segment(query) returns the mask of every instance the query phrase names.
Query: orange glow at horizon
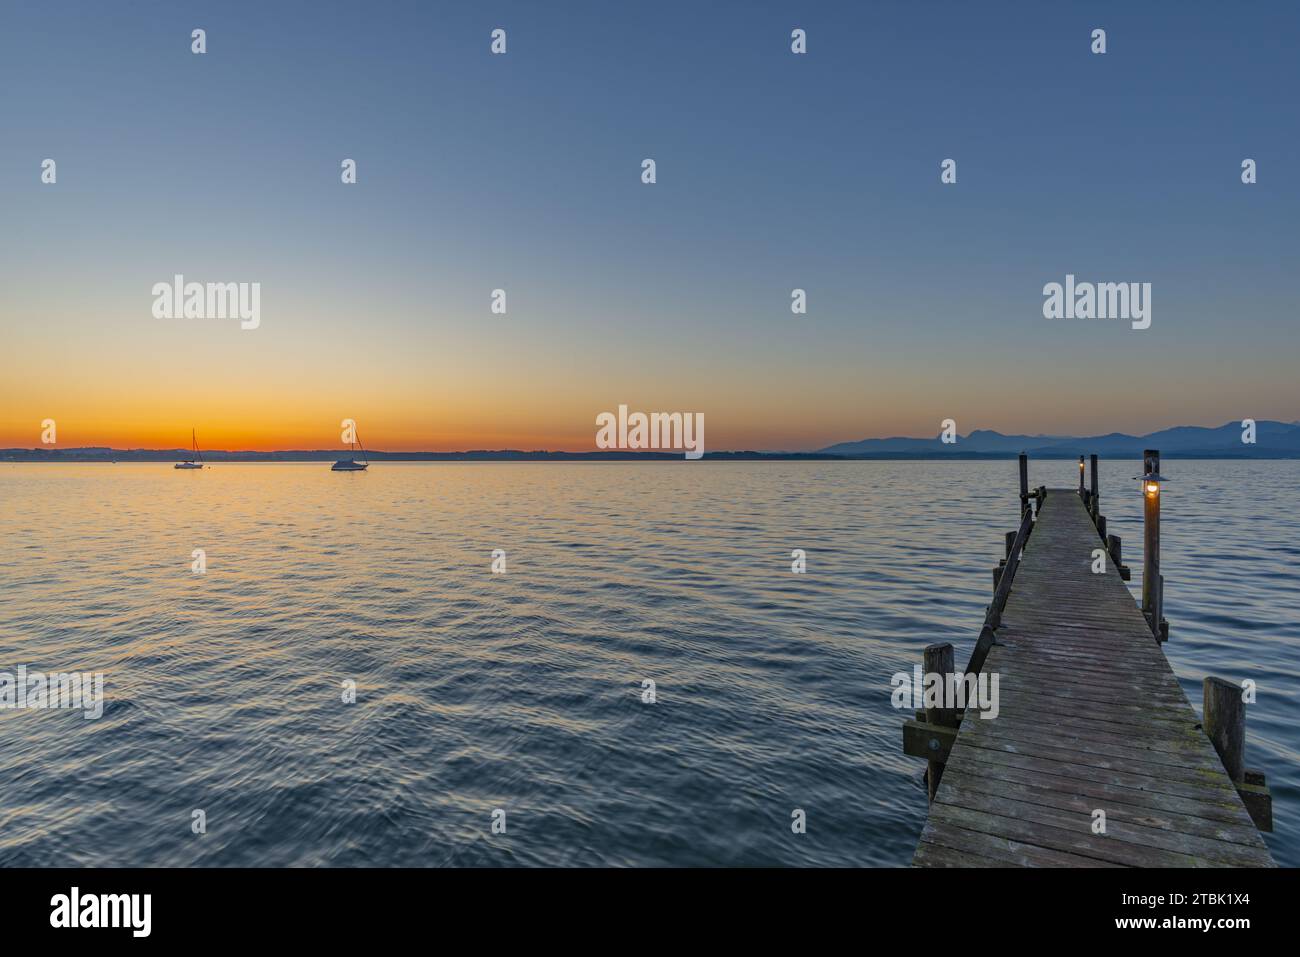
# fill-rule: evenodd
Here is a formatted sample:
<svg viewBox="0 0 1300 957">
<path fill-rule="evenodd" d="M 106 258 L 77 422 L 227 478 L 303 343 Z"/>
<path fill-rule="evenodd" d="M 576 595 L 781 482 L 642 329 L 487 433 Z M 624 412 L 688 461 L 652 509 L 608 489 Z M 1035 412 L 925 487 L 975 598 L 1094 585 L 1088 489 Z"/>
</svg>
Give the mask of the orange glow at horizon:
<svg viewBox="0 0 1300 957">
<path fill-rule="evenodd" d="M 201 449 L 228 451 L 339 450 L 343 418 L 354 419 L 366 449 L 391 452 L 495 450 L 595 451 L 596 416 L 626 403 L 631 411 L 703 412 L 706 450 L 806 451 L 870 437 L 935 437 L 945 419 L 954 418 L 961 436 L 982 428 L 1009 434 L 1101 434 L 1117 430 L 1137 435 L 1176 425 L 1221 425 L 1233 417 L 1222 410 L 1249 408 L 1257 419 L 1293 420 L 1297 389 L 1292 376 L 1224 377 L 1183 364 L 1153 373 L 1139 355 L 1117 354 L 1108 367 L 1115 381 L 1142 380 L 1150 395 L 1168 398 L 1137 403 L 1122 387 L 1098 391 L 1093 372 L 1040 364 L 1024 366 L 1004 357 L 988 363 L 954 362 L 921 374 L 890 356 L 859 357 L 830 343 L 790 367 L 755 356 L 735 355 L 724 369 L 709 357 L 664 353 L 574 352 L 567 341 L 533 326 L 504 341 L 482 324 L 463 323 L 465 341 L 450 339 L 432 345 L 417 336 L 355 343 L 268 325 L 249 334 L 206 326 L 146 326 L 125 331 L 83 320 L 74 334 L 52 349 L 38 323 L 14 325 L 0 371 L 0 448 L 40 448 L 43 420 L 57 422 L 57 448 L 184 449 L 194 428 Z M 988 384 L 1016 376 L 1018 389 L 989 389 Z M 1190 375 L 1203 384 L 1192 395 L 1181 387 Z M 1287 363 L 1281 354 L 1257 362 Z"/>
</svg>

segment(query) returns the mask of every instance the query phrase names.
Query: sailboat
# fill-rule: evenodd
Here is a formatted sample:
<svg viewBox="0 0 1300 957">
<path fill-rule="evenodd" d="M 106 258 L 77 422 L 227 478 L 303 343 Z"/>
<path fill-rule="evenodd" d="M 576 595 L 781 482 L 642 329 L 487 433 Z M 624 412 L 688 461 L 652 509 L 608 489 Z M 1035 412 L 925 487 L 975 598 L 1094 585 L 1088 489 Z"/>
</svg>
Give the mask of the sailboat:
<svg viewBox="0 0 1300 957">
<path fill-rule="evenodd" d="M 332 471 L 364 471 L 368 466 L 368 457 L 365 453 L 364 446 L 359 443 L 359 436 L 356 436 L 352 444 L 353 457 L 336 461 L 331 468 Z M 360 446 L 362 455 L 365 460 L 364 462 L 357 462 L 355 459 L 355 453 L 358 446 Z"/>
<path fill-rule="evenodd" d="M 175 463 L 174 469 L 203 469 L 204 465 L 201 453 L 198 448 L 196 437 L 194 430 L 192 428 L 192 455 L 188 458 L 180 462 Z"/>
</svg>

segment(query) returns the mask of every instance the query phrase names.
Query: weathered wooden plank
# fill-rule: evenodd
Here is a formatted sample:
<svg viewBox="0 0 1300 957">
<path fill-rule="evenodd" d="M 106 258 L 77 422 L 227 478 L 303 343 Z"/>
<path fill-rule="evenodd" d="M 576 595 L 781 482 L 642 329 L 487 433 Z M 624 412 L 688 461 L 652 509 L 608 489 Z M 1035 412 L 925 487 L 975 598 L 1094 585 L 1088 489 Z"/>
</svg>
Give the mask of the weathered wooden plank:
<svg viewBox="0 0 1300 957">
<path fill-rule="evenodd" d="M 959 852 L 971 850 L 980 855 L 1003 861 L 1012 866 L 1033 867 L 1115 867 L 1119 865 L 1102 860 L 1050 849 L 1006 837 L 968 829 L 942 821 L 932 819 L 927 823 L 920 842 L 938 845 Z"/>
<path fill-rule="evenodd" d="M 1086 838 L 1094 853 L 1105 846 L 1112 853 L 1099 856 L 1120 863 L 1145 862 L 1152 851 L 1166 851 L 1228 866 L 1249 866 L 1258 859 L 1255 845 L 1221 841 L 1213 837 L 1191 834 L 1168 828 L 1154 827 L 1132 820 L 1116 810 L 1100 805 L 1090 808 L 1058 808 L 1012 798 L 988 794 L 957 783 L 945 789 L 945 803 L 972 810 L 1011 817 L 1021 821 L 1050 826 Z M 1104 833 L 1093 834 L 1093 814 L 1097 811 L 1105 812 Z M 1132 847 L 1109 848 L 1116 843 Z"/>
<path fill-rule="evenodd" d="M 1225 795 L 1220 798 L 1204 798 L 1186 799 L 1154 792 L 1116 786 L 1094 781 L 1081 781 L 1039 771 L 1028 771 L 1019 768 L 979 765 L 948 768 L 959 777 L 967 775 L 986 781 L 1000 781 L 1020 787 L 1038 787 L 1063 796 L 1105 801 L 1132 807 L 1156 814 L 1175 813 L 1216 823 L 1241 826 L 1241 818 L 1235 804 Z"/>
<path fill-rule="evenodd" d="M 1110 720 L 1140 726 L 1149 726 L 1153 724 L 1163 724 L 1174 730 L 1185 725 L 1193 729 L 1197 723 L 1189 708 L 1186 718 L 1177 717 L 1177 712 L 1166 710 L 1152 710 L 1129 704 L 1101 701 L 1075 696 L 1067 698 L 1035 686 L 1022 686 L 1015 690 L 1014 698 L 1047 712 L 1058 710 L 1102 720 L 1109 716 Z M 1004 686 L 1000 691 L 1000 696 L 1014 697 L 1008 694 Z M 988 668 L 997 668 L 995 663 Z"/>
<path fill-rule="evenodd" d="M 1095 753 L 1109 757 L 1118 757 L 1150 764 L 1164 764 L 1186 769 L 1214 772 L 1213 760 L 1201 749 L 1190 743 L 1170 746 L 1166 751 L 1136 745 L 1128 736 L 1088 733 L 1089 729 L 1071 729 L 1053 728 L 1037 722 L 1028 722 L 1022 725 L 1009 722 L 996 731 L 997 736 L 1006 741 L 1029 744 L 1051 744 L 1074 751 Z M 974 722 L 967 733 L 981 734 L 981 723 Z"/>
<path fill-rule="evenodd" d="M 1036 779 L 1026 783 L 1017 782 L 1003 777 L 985 778 L 950 769 L 948 773 L 953 786 L 1003 799 L 1008 799 L 1089 814 L 1097 808 L 1105 810 L 1108 818 L 1149 827 L 1173 830 L 1219 841 L 1256 847 L 1258 834 L 1254 827 L 1225 821 L 1217 821 L 1191 814 L 1139 806 L 1128 802 L 1130 797 L 1112 790 L 1096 789 L 1093 794 L 1065 792 L 1053 789 Z"/>
<path fill-rule="evenodd" d="M 941 797 L 931 808 L 931 821 L 941 821 L 975 831 L 1041 848 L 1122 865 L 1141 867 L 1225 867 L 1231 865 L 1204 859 L 1191 854 L 1107 841 L 1105 836 L 1091 834 L 1087 829 L 1079 829 L 1043 824 L 1017 817 L 964 808 L 944 801 Z"/>
<path fill-rule="evenodd" d="M 1171 722 L 1136 723 L 1070 711 L 1057 714 L 1045 713 L 1040 709 L 1019 699 L 1009 699 L 1000 701 L 1000 713 L 1021 723 L 1033 723 L 1045 729 L 1072 729 L 1099 737 L 1122 738 L 1133 746 L 1165 751 L 1172 747 L 1200 747 L 1196 736 L 1201 733 L 1190 719 Z"/>
<path fill-rule="evenodd" d="M 1205 785 L 1172 782 L 1146 774 L 1136 773 L 1001 750 L 988 749 L 965 745 L 960 735 L 950 755 L 948 766 L 971 764 L 995 767 L 1015 767 L 1024 770 L 1052 773 L 1059 777 L 1077 781 L 1094 781 L 1119 787 L 1189 798 L 1207 797 L 1227 801 L 1236 796 L 1235 789 L 1214 782 L 1210 775 L 1206 775 Z"/>
<path fill-rule="evenodd" d="M 1216 777 L 1225 777 L 1214 768 L 1204 766 L 1190 768 L 1109 755 L 1090 749 L 1067 748 L 1058 744 L 1014 738 L 995 729 L 986 733 L 971 732 L 968 744 L 972 747 L 1045 759 L 1079 767 L 1129 773 L 1159 780 L 1167 786 L 1177 784 L 1190 786 L 1197 794 L 1202 787 L 1216 787 L 1223 790 L 1233 789 L 1231 781 L 1225 779 L 1221 784 Z"/>
<path fill-rule="evenodd" d="M 974 867 L 997 868 L 1013 868 L 1015 864 L 976 854 L 969 851 L 956 851 L 939 844 L 935 844 L 928 841 L 923 841 L 918 845 L 912 866 L 925 867 L 962 868 Z"/>
</svg>

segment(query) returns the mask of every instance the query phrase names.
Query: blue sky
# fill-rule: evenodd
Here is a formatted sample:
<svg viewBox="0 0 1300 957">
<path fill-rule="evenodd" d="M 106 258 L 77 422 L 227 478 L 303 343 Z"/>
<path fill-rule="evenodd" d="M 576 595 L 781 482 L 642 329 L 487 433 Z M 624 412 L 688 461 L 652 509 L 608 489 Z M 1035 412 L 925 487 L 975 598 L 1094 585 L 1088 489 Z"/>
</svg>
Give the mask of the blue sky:
<svg viewBox="0 0 1300 957">
<path fill-rule="evenodd" d="M 594 414 L 617 406 L 704 411 L 715 447 L 809 448 L 870 435 L 934 433 L 951 416 L 961 430 L 1100 432 L 1255 418 L 1297 419 L 1295 273 L 1299 253 L 1296 4 L 948 3 L 370 3 L 49 3 L 6 6 L 0 31 L 3 143 L 0 147 L 0 334 L 8 341 L 0 445 L 54 408 L 87 436 L 152 435 L 141 423 L 168 396 L 163 432 L 201 421 L 269 445 L 337 431 L 338 410 L 364 419 L 389 446 L 446 447 L 499 443 L 590 447 Z M 198 280 L 260 280 L 265 320 L 255 334 L 210 326 L 164 326 L 148 315 L 148 287 L 178 271 Z M 1040 289 L 1070 272 L 1084 279 L 1153 283 L 1153 327 L 1045 321 Z M 488 316 L 488 293 L 507 288 L 509 316 Z M 790 315 L 791 288 L 808 290 L 809 315 Z M 57 158 L 59 184 L 39 184 L 39 161 Z M 508 54 L 487 53 L 492 28 L 507 29 Z M 339 184 L 342 158 L 358 160 L 358 185 Z M 791 28 L 808 31 L 808 55 L 789 53 Z M 940 185 L 939 161 L 957 159 L 958 184 Z M 1259 183 L 1240 184 L 1242 158 L 1258 161 Z M 657 160 L 658 183 L 639 183 L 642 158 Z M 1092 28 L 1107 29 L 1107 54 L 1089 52 Z M 192 28 L 207 30 L 208 54 L 190 53 Z"/>
</svg>

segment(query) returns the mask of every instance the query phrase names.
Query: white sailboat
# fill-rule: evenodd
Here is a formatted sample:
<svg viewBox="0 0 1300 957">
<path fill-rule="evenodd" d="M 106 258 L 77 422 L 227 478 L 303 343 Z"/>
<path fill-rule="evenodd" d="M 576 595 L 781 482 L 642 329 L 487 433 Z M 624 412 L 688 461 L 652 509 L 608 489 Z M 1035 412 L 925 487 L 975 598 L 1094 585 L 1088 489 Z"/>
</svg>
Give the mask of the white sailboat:
<svg viewBox="0 0 1300 957">
<path fill-rule="evenodd" d="M 359 437 L 354 434 L 354 440 L 351 447 L 353 453 L 353 457 L 336 461 L 331 468 L 332 471 L 364 471 L 368 466 L 368 457 L 365 452 L 364 447 L 359 441 Z M 355 452 L 359 445 L 365 462 L 357 462 L 355 459 Z"/>
<path fill-rule="evenodd" d="M 192 453 L 190 457 L 180 462 L 175 463 L 174 469 L 200 469 L 204 468 L 204 464 L 201 453 L 198 448 L 195 432 L 192 428 Z"/>
</svg>

